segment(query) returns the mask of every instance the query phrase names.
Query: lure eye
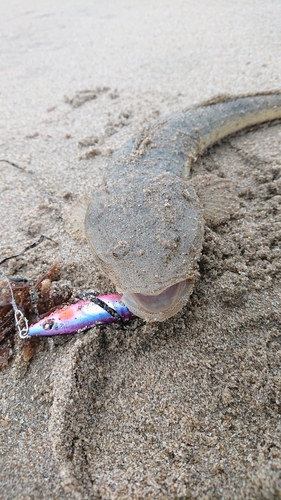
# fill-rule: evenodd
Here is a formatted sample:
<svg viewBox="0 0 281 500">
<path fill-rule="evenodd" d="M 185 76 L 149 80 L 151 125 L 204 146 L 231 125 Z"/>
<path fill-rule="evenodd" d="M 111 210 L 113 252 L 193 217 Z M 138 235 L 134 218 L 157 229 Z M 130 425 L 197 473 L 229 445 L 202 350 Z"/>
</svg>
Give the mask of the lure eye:
<svg viewBox="0 0 281 500">
<path fill-rule="evenodd" d="M 53 320 L 48 320 L 42 324 L 44 330 L 51 330 L 53 328 L 55 321 Z"/>
</svg>

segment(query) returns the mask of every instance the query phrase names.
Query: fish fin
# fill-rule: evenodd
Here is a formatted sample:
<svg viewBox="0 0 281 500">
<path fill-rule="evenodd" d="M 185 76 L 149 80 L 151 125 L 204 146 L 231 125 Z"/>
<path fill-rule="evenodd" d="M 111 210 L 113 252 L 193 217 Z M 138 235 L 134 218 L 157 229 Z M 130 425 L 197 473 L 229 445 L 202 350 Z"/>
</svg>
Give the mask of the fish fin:
<svg viewBox="0 0 281 500">
<path fill-rule="evenodd" d="M 86 240 L 85 229 L 85 218 L 87 209 L 91 199 L 90 195 L 83 195 L 78 199 L 69 207 L 65 210 L 64 214 L 64 218 L 68 232 L 76 239 L 81 240 Z"/>
<path fill-rule="evenodd" d="M 207 225 L 214 226 L 226 221 L 239 210 L 239 203 L 233 184 L 231 180 L 218 177 L 212 174 L 207 174 L 205 175 L 199 175 L 193 178 L 189 183 L 193 186 L 202 205 L 204 219 Z"/>
</svg>

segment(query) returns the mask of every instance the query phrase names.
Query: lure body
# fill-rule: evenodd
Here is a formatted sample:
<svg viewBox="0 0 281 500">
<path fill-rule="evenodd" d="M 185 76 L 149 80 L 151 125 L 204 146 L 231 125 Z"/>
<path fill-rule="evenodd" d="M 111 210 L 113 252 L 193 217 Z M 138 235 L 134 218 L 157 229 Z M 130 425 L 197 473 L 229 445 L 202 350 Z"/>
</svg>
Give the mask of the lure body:
<svg viewBox="0 0 281 500">
<path fill-rule="evenodd" d="M 28 332 L 28 337 L 33 336 L 51 336 L 69 334 L 73 334 L 91 327 L 96 324 L 105 323 L 115 323 L 119 321 L 126 321 L 135 317 L 121 301 L 122 296 L 117 294 L 99 296 L 95 300 L 99 303 L 89 300 L 83 300 L 59 310 L 55 311 L 35 324 L 30 326 Z"/>
</svg>

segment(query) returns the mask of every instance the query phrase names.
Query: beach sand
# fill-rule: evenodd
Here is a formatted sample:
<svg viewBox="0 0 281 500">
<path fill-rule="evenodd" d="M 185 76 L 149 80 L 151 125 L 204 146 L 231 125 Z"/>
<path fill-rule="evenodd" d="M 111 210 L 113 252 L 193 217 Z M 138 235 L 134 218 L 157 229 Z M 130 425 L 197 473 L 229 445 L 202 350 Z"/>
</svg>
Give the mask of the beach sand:
<svg viewBox="0 0 281 500">
<path fill-rule="evenodd" d="M 77 336 L 44 340 L 30 362 L 24 359 L 21 339 L 16 338 L 10 363 L 1 372 L 1 435 L 0 497 L 4 499 L 117 499 L 122 498 L 281 499 L 281 385 L 280 282 L 281 260 L 281 130 L 280 121 L 232 136 L 210 150 L 194 166 L 194 174 L 209 172 L 232 179 L 240 200 L 240 211 L 231 220 L 212 229 L 207 228 L 199 276 L 189 303 L 179 314 L 164 323 L 148 324 L 138 318 L 125 326 L 96 327 Z M 9 260 L 4 271 L 10 276 L 24 276 L 35 283 L 58 258 L 61 271 L 57 286 L 106 293 L 114 292 L 114 285 L 96 269 L 87 242 L 73 221 L 75 209 L 87 195 L 93 195 L 104 175 L 112 153 L 133 135 L 160 116 L 221 94 L 240 94 L 281 89 L 281 4 L 275 0 L 251 2 L 219 0 L 134 1 L 26 1 L 13 0 L 0 7 L 1 30 L 0 75 L 0 159 L 15 163 L 0 162 L 1 214 L 0 260 L 18 253 L 44 235 L 50 238 L 18 258 Z"/>
</svg>

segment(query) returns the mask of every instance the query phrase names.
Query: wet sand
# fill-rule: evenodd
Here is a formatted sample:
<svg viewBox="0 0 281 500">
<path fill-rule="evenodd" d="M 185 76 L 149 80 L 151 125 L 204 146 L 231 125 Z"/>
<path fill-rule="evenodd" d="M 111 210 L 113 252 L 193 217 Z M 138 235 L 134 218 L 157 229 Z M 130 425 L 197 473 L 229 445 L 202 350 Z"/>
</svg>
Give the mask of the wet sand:
<svg viewBox="0 0 281 500">
<path fill-rule="evenodd" d="M 17 338 L 10 363 L 1 373 L 1 499 L 139 498 L 281 499 L 280 410 L 280 379 L 281 345 L 280 331 L 281 131 L 279 122 L 236 135 L 211 149 L 194 167 L 194 174 L 210 172 L 233 179 L 240 201 L 240 212 L 227 223 L 207 230 L 200 272 L 190 303 L 171 320 L 153 325 L 137 319 L 125 327 L 107 326 L 70 338 L 45 340 L 29 363 L 23 359 L 22 342 Z M 16 254 L 43 235 L 52 238 L 14 260 L 4 269 L 9 275 L 24 276 L 34 282 L 59 258 L 60 270 L 58 285 L 109 294 L 115 287 L 96 269 L 87 243 L 73 222 L 73 208 L 85 194 L 92 194 L 100 182 L 113 151 L 159 116 L 221 94 L 236 94 L 281 89 L 280 14 L 279 2 L 187 2 L 85 2 L 27 2 L 24 7 L 16 0 L 1 8 L 0 158 L 17 164 L 21 169 L 1 161 L 1 228 L 0 259 Z"/>
</svg>

